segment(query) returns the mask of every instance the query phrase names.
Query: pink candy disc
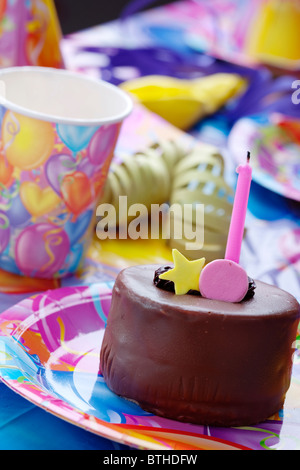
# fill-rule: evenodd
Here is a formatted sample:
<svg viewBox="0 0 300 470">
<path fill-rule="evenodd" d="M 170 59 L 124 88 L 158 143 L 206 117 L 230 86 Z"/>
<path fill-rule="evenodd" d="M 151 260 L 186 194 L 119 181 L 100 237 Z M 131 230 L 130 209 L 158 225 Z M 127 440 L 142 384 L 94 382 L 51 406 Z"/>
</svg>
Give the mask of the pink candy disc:
<svg viewBox="0 0 300 470">
<path fill-rule="evenodd" d="M 233 261 L 224 259 L 218 259 L 207 264 L 203 269 L 200 276 L 199 285 L 200 292 L 203 297 L 214 300 L 219 300 L 229 302 L 239 302 L 243 299 L 247 292 L 249 283 L 247 274 L 243 268 L 237 263 Z"/>
</svg>

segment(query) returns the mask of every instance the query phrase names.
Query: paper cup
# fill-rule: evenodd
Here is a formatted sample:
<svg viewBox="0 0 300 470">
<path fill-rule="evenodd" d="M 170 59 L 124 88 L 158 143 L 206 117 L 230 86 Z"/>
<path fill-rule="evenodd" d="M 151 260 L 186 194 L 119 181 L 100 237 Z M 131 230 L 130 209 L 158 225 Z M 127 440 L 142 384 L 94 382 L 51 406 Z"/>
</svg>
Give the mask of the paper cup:
<svg viewBox="0 0 300 470">
<path fill-rule="evenodd" d="M 80 267 L 94 230 L 94 215 L 107 175 L 122 122 L 132 109 L 131 99 L 120 89 L 108 83 L 68 71 L 41 67 L 16 67 L 0 70 L 0 119 L 1 129 L 0 156 L 0 269 L 25 276 L 48 279 L 63 277 L 76 271 Z"/>
</svg>

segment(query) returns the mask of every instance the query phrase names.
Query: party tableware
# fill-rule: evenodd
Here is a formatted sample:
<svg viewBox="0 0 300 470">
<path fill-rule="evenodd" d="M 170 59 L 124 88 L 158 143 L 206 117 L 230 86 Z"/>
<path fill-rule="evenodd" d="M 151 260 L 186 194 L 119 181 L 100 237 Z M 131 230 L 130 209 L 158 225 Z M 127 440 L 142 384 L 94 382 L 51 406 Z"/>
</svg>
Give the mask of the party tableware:
<svg viewBox="0 0 300 470">
<path fill-rule="evenodd" d="M 296 350 L 292 383 L 287 396 L 284 412 L 272 417 L 267 421 L 258 425 L 238 428 L 220 428 L 192 425 L 158 417 L 144 411 L 138 406 L 113 394 L 107 387 L 99 373 L 99 354 L 110 304 L 113 282 L 108 282 L 84 286 L 72 286 L 49 291 L 26 299 L 2 313 L 0 320 L 0 377 L 7 386 L 33 403 L 57 416 L 89 431 L 136 448 L 152 450 L 185 449 L 277 449 L 300 448 L 299 391 L 299 349 Z"/>
<path fill-rule="evenodd" d="M 262 186 L 282 196 L 298 201 L 300 201 L 300 168 L 299 164 L 300 148 L 296 133 L 291 132 L 299 125 L 299 120 L 285 117 L 274 112 L 269 115 L 262 114 L 239 119 L 233 127 L 228 138 L 228 146 L 230 152 L 237 163 L 241 163 L 242 155 L 246 153 L 249 148 L 251 148 L 251 160 L 253 168 L 253 180 Z"/>
<path fill-rule="evenodd" d="M 0 211 L 0 268 L 10 272 L 36 278 L 55 278 L 62 277 L 77 270 L 83 258 L 92 233 L 94 221 L 93 214 L 104 185 L 122 122 L 132 109 L 131 99 L 121 90 L 109 83 L 67 71 L 43 67 L 16 67 L 0 70 Z"/>
</svg>

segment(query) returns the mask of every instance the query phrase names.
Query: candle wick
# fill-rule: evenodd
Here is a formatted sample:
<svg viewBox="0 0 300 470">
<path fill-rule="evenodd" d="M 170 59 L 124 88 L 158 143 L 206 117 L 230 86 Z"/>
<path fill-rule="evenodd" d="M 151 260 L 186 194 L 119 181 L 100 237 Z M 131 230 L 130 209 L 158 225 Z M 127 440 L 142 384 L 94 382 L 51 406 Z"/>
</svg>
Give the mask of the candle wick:
<svg viewBox="0 0 300 470">
<path fill-rule="evenodd" d="M 250 160 L 250 151 L 248 151 L 247 154 L 247 162 L 251 161 Z"/>
</svg>

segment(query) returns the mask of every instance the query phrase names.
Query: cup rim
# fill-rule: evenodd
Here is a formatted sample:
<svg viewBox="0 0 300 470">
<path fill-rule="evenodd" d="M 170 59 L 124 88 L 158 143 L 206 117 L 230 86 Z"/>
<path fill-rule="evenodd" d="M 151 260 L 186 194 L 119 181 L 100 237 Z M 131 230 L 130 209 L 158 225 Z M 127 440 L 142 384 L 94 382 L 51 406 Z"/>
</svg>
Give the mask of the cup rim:
<svg viewBox="0 0 300 470">
<path fill-rule="evenodd" d="M 128 93 L 127 93 L 115 85 L 105 81 L 99 78 L 99 79 L 80 73 L 65 69 L 57 69 L 52 67 L 32 66 L 14 66 L 0 69 L 0 82 L 2 76 L 21 71 L 24 72 L 36 72 L 44 74 L 60 74 L 79 79 L 85 81 L 89 81 L 95 84 L 114 91 L 116 93 L 122 98 L 125 103 L 125 107 L 124 111 L 111 117 L 105 118 L 94 118 L 90 119 L 72 118 L 66 118 L 31 110 L 26 107 L 20 106 L 0 95 L 0 104 L 10 110 L 27 116 L 33 118 L 49 122 L 54 122 L 60 124 L 88 126 L 93 126 L 117 123 L 123 121 L 131 112 L 133 108 L 133 101 Z"/>
</svg>

